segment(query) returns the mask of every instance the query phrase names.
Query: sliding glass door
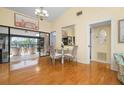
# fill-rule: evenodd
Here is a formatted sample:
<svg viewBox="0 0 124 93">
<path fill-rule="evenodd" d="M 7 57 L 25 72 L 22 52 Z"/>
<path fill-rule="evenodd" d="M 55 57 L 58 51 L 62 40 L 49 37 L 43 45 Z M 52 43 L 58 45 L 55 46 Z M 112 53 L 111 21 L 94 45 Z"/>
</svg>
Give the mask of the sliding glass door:
<svg viewBox="0 0 124 93">
<path fill-rule="evenodd" d="M 8 28 L 6 27 L 0 27 L 0 63 L 4 63 L 9 62 L 9 48 L 8 43 L 9 45 L 8 38 Z"/>
<path fill-rule="evenodd" d="M 0 26 L 0 63 L 11 62 L 16 62 L 28 59 L 37 57 L 42 56 L 47 56 L 49 55 L 50 41 L 50 34 L 48 33 L 43 32 L 31 31 L 20 29 L 13 28 L 9 27 Z"/>
<path fill-rule="evenodd" d="M 39 40 L 39 32 L 34 32 L 22 30 L 16 29 L 10 29 L 10 62 L 16 61 L 20 61 L 24 60 L 28 59 L 27 60 L 39 57 L 40 56 L 39 53 L 40 55 L 39 46 L 39 42 L 38 44 Z"/>
<path fill-rule="evenodd" d="M 38 43 L 40 38 L 39 37 L 39 32 L 23 30 L 12 28 L 10 28 L 10 70 L 13 71 L 11 70 L 16 70 L 22 68 L 30 66 L 37 64 L 38 64 L 39 60 L 40 53 L 39 48 L 39 43 Z"/>
<path fill-rule="evenodd" d="M 38 43 L 39 39 L 38 41 L 39 38 L 27 37 L 23 37 L 19 36 L 21 37 L 17 36 L 11 35 L 11 40 L 10 44 L 11 42 L 10 46 L 11 46 L 10 56 L 15 56 L 19 55 L 22 56 L 20 55 L 24 56 L 23 55 L 38 54 L 39 55 L 38 47 Z"/>
</svg>

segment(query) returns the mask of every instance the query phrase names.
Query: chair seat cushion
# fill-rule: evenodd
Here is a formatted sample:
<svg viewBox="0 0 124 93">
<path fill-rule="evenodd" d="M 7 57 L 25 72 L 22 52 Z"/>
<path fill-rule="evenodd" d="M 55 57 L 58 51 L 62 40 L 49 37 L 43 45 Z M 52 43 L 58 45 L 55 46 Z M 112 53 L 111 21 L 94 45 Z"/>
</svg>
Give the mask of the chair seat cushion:
<svg viewBox="0 0 124 93">
<path fill-rule="evenodd" d="M 55 53 L 55 56 L 61 56 L 63 55 L 59 53 Z"/>
<path fill-rule="evenodd" d="M 62 56 L 63 55 L 59 53 L 55 53 L 55 57 L 54 55 L 55 59 L 57 58 L 61 58 Z"/>
<path fill-rule="evenodd" d="M 72 54 L 64 54 L 65 57 L 73 57 Z"/>
</svg>

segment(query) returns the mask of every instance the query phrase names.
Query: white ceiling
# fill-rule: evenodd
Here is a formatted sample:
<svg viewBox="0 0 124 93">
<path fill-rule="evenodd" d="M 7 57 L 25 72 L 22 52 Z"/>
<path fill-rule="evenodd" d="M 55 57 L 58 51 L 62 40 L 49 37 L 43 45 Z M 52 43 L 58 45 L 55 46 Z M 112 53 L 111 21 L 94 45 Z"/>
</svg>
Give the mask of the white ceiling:
<svg viewBox="0 0 124 93">
<path fill-rule="evenodd" d="M 54 20 L 63 14 L 68 8 L 69 7 L 44 7 L 44 9 L 48 11 L 49 15 L 50 16 L 46 19 L 49 21 L 53 21 Z M 37 7 L 6 7 L 6 8 L 22 13 L 28 15 L 32 17 L 36 17 L 34 13 L 34 12 Z"/>
</svg>

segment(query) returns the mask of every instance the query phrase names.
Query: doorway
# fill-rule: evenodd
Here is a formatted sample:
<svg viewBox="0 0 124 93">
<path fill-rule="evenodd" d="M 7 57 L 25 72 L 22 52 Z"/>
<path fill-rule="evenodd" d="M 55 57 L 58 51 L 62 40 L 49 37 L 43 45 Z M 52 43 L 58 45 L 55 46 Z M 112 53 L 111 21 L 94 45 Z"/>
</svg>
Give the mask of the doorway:
<svg viewBox="0 0 124 93">
<path fill-rule="evenodd" d="M 50 33 L 39 31 L 30 30 L 21 28 L 12 27 L 4 26 L 0 26 L 0 64 L 6 63 L 10 63 L 10 70 L 15 70 L 26 67 L 34 65 L 39 63 L 39 60 L 40 56 L 48 56 L 49 54 L 50 38 Z"/>
<path fill-rule="evenodd" d="M 38 64 L 39 60 L 40 53 L 39 49 L 40 45 L 39 47 L 39 41 L 40 37 L 39 36 L 39 32 L 36 32 L 25 30 L 13 28 L 10 28 L 10 46 L 9 44 L 10 48 L 10 69 L 11 71 L 16 70 L 18 69 L 27 67 Z"/>
<path fill-rule="evenodd" d="M 50 34 L 45 32 L 41 32 L 40 35 L 40 43 L 39 41 L 40 49 L 40 56 L 49 56 L 50 52 L 49 53 L 50 40 Z"/>
<path fill-rule="evenodd" d="M 21 61 L 27 59 L 35 58 L 39 57 L 39 53 L 38 48 L 39 50 L 38 41 L 39 43 L 39 38 L 31 37 L 23 36 L 19 36 L 11 35 L 10 40 L 10 60 L 11 62 L 16 61 Z"/>
<path fill-rule="evenodd" d="M 7 27 L 0 27 L 0 63 L 5 63 L 9 62 L 9 32 Z"/>
<path fill-rule="evenodd" d="M 97 22 L 99 23 L 90 24 L 90 47 L 89 45 L 90 49 L 90 62 L 95 62 L 93 61 L 97 62 L 106 63 L 110 63 L 111 61 L 111 21 L 107 20 L 109 21 Z"/>
</svg>

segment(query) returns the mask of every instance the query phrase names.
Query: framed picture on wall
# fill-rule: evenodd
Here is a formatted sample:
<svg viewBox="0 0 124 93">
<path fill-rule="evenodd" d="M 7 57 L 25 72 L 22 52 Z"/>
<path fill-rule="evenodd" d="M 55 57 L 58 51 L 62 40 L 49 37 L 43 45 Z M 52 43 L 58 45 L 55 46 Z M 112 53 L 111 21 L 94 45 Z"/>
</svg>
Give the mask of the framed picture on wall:
<svg viewBox="0 0 124 93">
<path fill-rule="evenodd" d="M 118 35 L 119 39 L 119 43 L 124 43 L 124 19 L 121 20 L 120 19 L 118 25 L 119 23 L 119 31 Z"/>
<path fill-rule="evenodd" d="M 25 28 L 32 30 L 39 30 L 39 23 L 37 19 L 26 16 L 21 14 L 15 13 L 14 16 L 15 16 L 14 19 L 15 20 L 14 23 L 16 27 L 20 27 Z"/>
</svg>

